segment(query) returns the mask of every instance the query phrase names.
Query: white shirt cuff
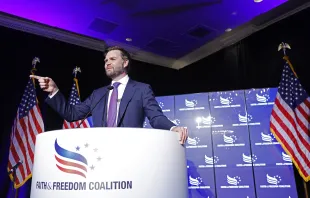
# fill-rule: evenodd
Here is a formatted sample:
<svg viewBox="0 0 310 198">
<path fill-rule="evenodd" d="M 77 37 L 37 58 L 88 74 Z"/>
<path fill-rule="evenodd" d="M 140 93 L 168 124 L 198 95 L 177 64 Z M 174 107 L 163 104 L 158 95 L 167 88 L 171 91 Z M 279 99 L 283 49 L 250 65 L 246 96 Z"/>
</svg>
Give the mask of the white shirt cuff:
<svg viewBox="0 0 310 198">
<path fill-rule="evenodd" d="M 173 131 L 171 130 L 177 126 L 172 126 L 170 129 L 170 131 Z"/>
<path fill-rule="evenodd" d="M 58 88 L 57 91 L 55 91 L 52 95 L 48 95 L 50 99 L 51 98 L 60 90 Z"/>
</svg>

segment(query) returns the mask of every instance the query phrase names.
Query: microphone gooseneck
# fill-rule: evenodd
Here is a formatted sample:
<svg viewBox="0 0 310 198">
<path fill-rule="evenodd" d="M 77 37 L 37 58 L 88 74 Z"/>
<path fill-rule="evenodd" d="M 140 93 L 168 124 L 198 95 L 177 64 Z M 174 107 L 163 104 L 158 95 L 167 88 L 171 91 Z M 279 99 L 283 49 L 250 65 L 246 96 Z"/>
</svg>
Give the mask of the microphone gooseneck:
<svg viewBox="0 0 310 198">
<path fill-rule="evenodd" d="M 21 160 L 19 161 L 12 167 L 8 173 L 10 174 L 14 172 L 19 166 L 20 165 L 24 162 Z"/>
<path fill-rule="evenodd" d="M 99 103 L 106 95 L 106 94 L 110 92 L 108 91 L 98 100 L 98 101 L 95 105 L 86 115 L 82 120 L 78 126 L 76 127 L 79 128 L 80 128 L 81 125 L 84 121 L 94 109 Z M 110 85 L 106 87 L 108 88 L 106 89 L 111 90 L 114 88 L 114 87 Z"/>
</svg>

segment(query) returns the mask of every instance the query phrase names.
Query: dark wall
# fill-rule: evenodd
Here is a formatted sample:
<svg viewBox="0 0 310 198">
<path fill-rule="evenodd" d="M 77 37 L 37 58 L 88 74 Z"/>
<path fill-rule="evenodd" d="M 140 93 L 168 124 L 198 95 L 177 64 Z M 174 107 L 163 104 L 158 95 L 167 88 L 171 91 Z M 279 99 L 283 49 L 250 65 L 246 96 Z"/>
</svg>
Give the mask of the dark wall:
<svg viewBox="0 0 310 198">
<path fill-rule="evenodd" d="M 180 70 L 180 79 L 186 79 L 175 93 L 188 92 L 199 92 L 244 89 L 253 88 L 274 87 L 278 86 L 284 62 L 283 58 L 283 52 L 277 50 L 279 43 L 284 42 L 289 43 L 292 49 L 288 51 L 290 59 L 302 83 L 310 94 L 310 69 L 309 65 L 310 27 L 306 19 L 310 19 L 310 9 L 307 9 L 262 30 L 239 42 L 193 64 Z"/>
</svg>

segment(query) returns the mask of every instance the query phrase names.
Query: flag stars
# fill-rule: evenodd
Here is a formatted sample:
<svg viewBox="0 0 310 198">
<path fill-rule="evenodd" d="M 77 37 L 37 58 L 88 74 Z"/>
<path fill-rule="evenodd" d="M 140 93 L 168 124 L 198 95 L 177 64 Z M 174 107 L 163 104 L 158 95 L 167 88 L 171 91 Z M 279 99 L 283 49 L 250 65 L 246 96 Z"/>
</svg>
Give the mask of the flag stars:
<svg viewBox="0 0 310 198">
<path fill-rule="evenodd" d="M 85 148 L 88 148 L 89 144 L 87 142 L 85 145 L 84 143 Z"/>
<path fill-rule="evenodd" d="M 96 147 L 94 150 L 93 148 L 94 152 L 95 152 L 99 151 L 98 150 Z"/>
<path fill-rule="evenodd" d="M 29 80 L 25 91 L 22 97 L 21 102 L 19 105 L 19 114 L 18 112 L 19 118 L 20 118 L 27 115 L 32 108 L 36 105 L 36 99 L 35 101 L 36 96 L 34 87 L 33 86 L 33 82 L 30 80 Z"/>
<path fill-rule="evenodd" d="M 95 168 L 95 166 L 93 165 L 89 168 L 92 170 L 96 169 Z"/>
<path fill-rule="evenodd" d="M 101 161 L 102 158 L 99 156 L 97 159 L 97 161 Z"/>
</svg>

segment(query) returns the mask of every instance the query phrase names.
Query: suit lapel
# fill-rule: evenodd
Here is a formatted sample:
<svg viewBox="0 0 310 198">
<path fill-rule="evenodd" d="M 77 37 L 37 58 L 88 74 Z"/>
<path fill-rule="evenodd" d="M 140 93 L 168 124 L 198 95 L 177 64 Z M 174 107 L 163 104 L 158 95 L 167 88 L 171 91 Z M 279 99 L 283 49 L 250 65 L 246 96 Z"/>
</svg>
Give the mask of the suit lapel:
<svg viewBox="0 0 310 198">
<path fill-rule="evenodd" d="M 135 88 L 136 82 L 130 79 L 129 78 L 128 84 L 127 84 L 120 103 L 118 118 L 117 125 L 118 127 L 120 123 L 120 121 L 124 115 L 125 112 L 128 104 L 132 98 L 135 92 Z"/>
</svg>

